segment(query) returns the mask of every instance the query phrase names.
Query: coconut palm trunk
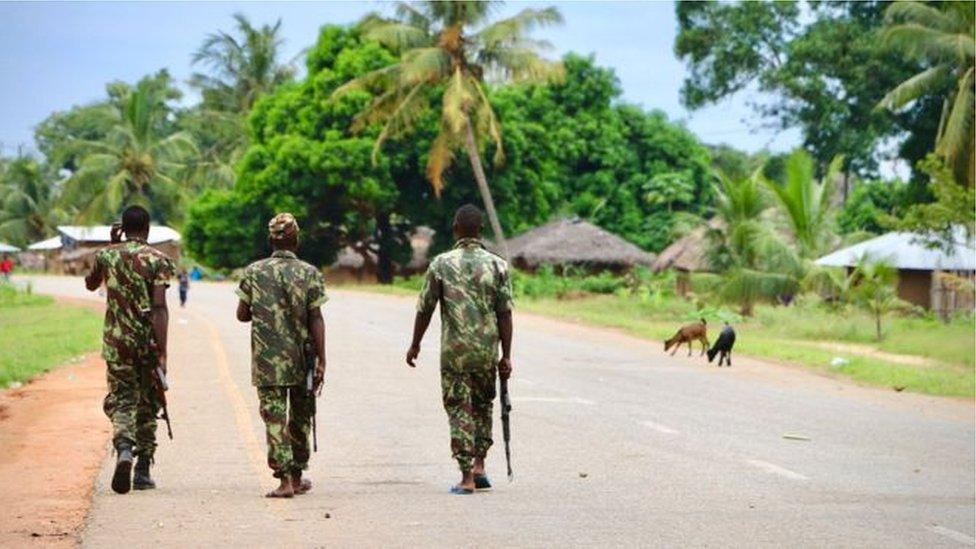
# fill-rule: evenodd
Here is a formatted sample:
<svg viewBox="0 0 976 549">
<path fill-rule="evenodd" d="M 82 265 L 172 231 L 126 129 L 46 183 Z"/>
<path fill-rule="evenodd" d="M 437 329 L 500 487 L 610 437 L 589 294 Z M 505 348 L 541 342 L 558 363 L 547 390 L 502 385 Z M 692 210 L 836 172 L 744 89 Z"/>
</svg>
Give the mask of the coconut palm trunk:
<svg viewBox="0 0 976 549">
<path fill-rule="evenodd" d="M 469 118 L 466 124 L 466 147 L 480 194 L 482 198 L 490 224 L 494 234 L 498 251 L 503 258 L 508 260 L 508 247 L 497 214 L 478 151 L 477 143 L 471 123 Z"/>
</svg>

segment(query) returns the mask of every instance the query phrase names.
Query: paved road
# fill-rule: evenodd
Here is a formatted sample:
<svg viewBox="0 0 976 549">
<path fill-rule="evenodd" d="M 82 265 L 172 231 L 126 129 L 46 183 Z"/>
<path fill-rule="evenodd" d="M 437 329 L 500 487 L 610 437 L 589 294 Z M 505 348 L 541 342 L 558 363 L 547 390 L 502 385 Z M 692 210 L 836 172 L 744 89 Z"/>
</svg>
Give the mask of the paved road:
<svg viewBox="0 0 976 549">
<path fill-rule="evenodd" d="M 326 307 L 329 371 L 319 410 L 319 453 L 313 456 L 309 475 L 318 483 L 313 494 L 288 501 L 269 501 L 259 496 L 274 483 L 264 463 L 264 440 L 255 394 L 249 383 L 247 327 L 233 320 L 235 301 L 231 285 L 197 284 L 186 309 L 171 308 L 171 404 L 176 441 L 161 441 L 156 472 L 159 490 L 116 497 L 108 487 L 111 458 L 106 457 L 82 543 L 92 547 L 118 546 L 124 539 L 142 546 L 534 546 L 972 546 L 974 533 L 974 427 L 972 403 L 869 390 L 787 368 L 741 361 L 731 369 L 706 368 L 701 361 L 663 356 L 659 346 L 607 332 L 516 315 L 516 377 L 513 383 L 516 482 L 504 482 L 504 455 L 496 450 L 488 460 L 497 490 L 466 498 L 445 493 L 457 474 L 449 455 L 447 423 L 439 402 L 436 337 L 428 341 L 416 372 L 401 363 L 414 308 L 410 299 L 336 290 Z M 40 277 L 34 283 L 39 292 L 82 296 L 81 279 Z M 785 440 L 784 433 L 804 434 L 810 441 Z"/>
</svg>

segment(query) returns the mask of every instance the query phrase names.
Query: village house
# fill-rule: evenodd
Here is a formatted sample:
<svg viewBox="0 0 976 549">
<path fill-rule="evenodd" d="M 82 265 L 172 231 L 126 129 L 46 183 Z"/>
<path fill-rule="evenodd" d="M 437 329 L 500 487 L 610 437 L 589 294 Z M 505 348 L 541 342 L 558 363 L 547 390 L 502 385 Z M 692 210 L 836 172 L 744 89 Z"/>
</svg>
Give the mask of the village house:
<svg viewBox="0 0 976 549">
<path fill-rule="evenodd" d="M 908 232 L 891 232 L 836 251 L 817 260 L 817 265 L 846 268 L 850 272 L 862 258 L 872 261 L 886 261 L 899 271 L 897 294 L 903 300 L 945 316 L 957 310 L 972 311 L 974 306 L 973 282 L 976 275 L 976 249 L 972 239 L 966 237 L 963 230 L 957 230 L 951 247 L 927 247 L 917 234 Z"/>
</svg>

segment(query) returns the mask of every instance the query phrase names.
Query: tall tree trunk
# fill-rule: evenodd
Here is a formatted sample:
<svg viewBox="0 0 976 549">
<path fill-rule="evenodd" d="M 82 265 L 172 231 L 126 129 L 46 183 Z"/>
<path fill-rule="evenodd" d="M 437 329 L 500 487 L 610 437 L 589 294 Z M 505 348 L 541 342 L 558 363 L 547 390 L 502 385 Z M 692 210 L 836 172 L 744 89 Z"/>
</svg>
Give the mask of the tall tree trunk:
<svg viewBox="0 0 976 549">
<path fill-rule="evenodd" d="M 876 312 L 876 329 L 877 339 L 879 342 L 882 338 L 881 317 L 882 316 L 880 308 Z"/>
<path fill-rule="evenodd" d="M 394 275 L 393 270 L 393 262 L 391 256 L 392 249 L 394 244 L 389 212 L 378 212 L 376 215 L 377 231 L 378 251 L 377 281 L 382 284 L 392 284 Z"/>
<path fill-rule="evenodd" d="M 474 132 L 469 119 L 466 124 L 466 147 L 475 177 L 495 238 L 499 253 L 507 261 L 509 257 L 507 245 L 496 211 L 480 158 Z"/>
</svg>

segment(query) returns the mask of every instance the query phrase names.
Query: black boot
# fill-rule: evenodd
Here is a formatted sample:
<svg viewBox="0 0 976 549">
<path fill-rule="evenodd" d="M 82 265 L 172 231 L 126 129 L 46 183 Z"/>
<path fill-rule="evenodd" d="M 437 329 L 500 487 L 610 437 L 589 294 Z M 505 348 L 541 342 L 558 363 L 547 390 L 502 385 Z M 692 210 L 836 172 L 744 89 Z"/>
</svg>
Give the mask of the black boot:
<svg viewBox="0 0 976 549">
<path fill-rule="evenodd" d="M 150 475 L 150 467 L 152 462 L 151 458 L 144 455 L 139 455 L 136 462 L 133 480 L 133 488 L 136 490 L 141 490 L 154 489 L 156 486 Z"/>
<path fill-rule="evenodd" d="M 116 445 L 117 461 L 111 485 L 112 489 L 117 493 L 122 494 L 128 493 L 131 487 L 131 474 L 133 462 L 132 444 L 126 440 L 121 440 Z"/>
</svg>

